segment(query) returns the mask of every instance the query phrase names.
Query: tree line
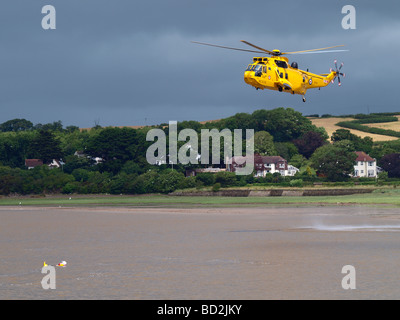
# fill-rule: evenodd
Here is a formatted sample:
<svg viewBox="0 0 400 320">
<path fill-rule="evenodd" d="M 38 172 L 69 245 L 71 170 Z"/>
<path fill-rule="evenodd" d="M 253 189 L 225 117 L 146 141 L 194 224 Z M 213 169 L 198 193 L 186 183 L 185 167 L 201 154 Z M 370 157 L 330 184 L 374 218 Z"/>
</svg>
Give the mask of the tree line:
<svg viewBox="0 0 400 320">
<path fill-rule="evenodd" d="M 194 129 L 199 135 L 202 129 L 255 129 L 255 152 L 262 155 L 280 155 L 301 171 L 294 177 L 283 177 L 278 174 L 268 174 L 266 178 L 241 177 L 229 172 L 221 172 L 217 174 L 200 174 L 195 177 L 185 177 L 185 170 L 201 167 L 201 165 L 190 165 L 174 164 L 173 170 L 169 164 L 149 165 L 146 159 L 146 151 L 152 142 L 146 141 L 146 133 L 153 128 L 160 128 L 168 135 L 168 128 L 166 124 L 138 129 L 97 126 L 89 130 L 82 130 L 74 126 L 63 127 L 61 121 L 46 124 L 34 125 L 29 121 L 24 119 L 9 120 L 0 125 L 0 195 L 61 192 L 68 193 L 92 193 L 135 194 L 159 192 L 166 193 L 179 189 L 209 186 L 221 187 L 240 186 L 257 183 L 286 183 L 293 186 L 301 185 L 301 181 L 324 179 L 328 181 L 346 181 L 353 170 L 355 151 L 363 151 L 378 159 L 378 163 L 387 171 L 389 178 L 400 177 L 400 142 L 374 143 L 370 137 L 361 138 L 344 129 L 339 129 L 329 138 L 324 128 L 316 127 L 310 120 L 291 108 L 277 108 L 272 110 L 259 109 L 251 113 L 238 113 L 230 117 L 207 123 L 192 121 L 178 122 L 178 131 L 187 128 Z M 25 159 L 41 159 L 45 165 L 55 159 L 62 162 L 61 168 L 51 169 L 46 165 L 30 170 L 25 169 Z"/>
</svg>

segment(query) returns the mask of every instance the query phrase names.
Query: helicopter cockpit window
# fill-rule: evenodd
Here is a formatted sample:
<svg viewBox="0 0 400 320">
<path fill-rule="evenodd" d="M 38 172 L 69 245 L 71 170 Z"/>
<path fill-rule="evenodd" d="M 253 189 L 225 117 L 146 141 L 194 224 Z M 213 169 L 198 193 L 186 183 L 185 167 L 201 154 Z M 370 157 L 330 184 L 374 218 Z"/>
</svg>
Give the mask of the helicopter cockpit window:
<svg viewBox="0 0 400 320">
<path fill-rule="evenodd" d="M 281 68 L 286 68 L 288 67 L 286 62 L 284 61 L 279 60 L 275 60 L 276 65 Z"/>
<path fill-rule="evenodd" d="M 263 65 L 259 64 L 258 63 L 255 67 L 254 72 L 255 72 L 255 76 L 261 77 L 260 76 L 262 75 Z"/>
<path fill-rule="evenodd" d="M 256 65 L 254 71 L 256 72 L 260 71 L 260 73 L 262 69 L 262 65 Z"/>
<path fill-rule="evenodd" d="M 256 67 L 256 65 L 254 65 L 250 64 L 250 66 L 249 64 L 246 70 L 247 71 L 254 71 Z"/>
</svg>

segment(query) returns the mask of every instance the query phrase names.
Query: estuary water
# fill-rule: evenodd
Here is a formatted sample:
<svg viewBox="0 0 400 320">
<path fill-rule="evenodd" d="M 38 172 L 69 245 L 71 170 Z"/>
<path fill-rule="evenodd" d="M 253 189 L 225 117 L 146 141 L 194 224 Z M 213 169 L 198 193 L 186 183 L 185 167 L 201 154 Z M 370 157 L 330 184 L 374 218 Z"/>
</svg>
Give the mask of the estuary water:
<svg viewBox="0 0 400 320">
<path fill-rule="evenodd" d="M 400 209 L 349 206 L 317 207 L 191 208 L 74 208 L 0 207 L 0 299 L 212 299 L 380 299 L 400 299 Z M 41 283 L 44 276 L 41 271 L 44 262 L 54 266 L 63 260 L 67 261 L 67 267 L 56 267 L 56 289 L 43 290 Z M 342 268 L 347 265 L 354 266 L 356 289 L 343 290 L 342 279 L 347 275 L 342 273 Z"/>
</svg>

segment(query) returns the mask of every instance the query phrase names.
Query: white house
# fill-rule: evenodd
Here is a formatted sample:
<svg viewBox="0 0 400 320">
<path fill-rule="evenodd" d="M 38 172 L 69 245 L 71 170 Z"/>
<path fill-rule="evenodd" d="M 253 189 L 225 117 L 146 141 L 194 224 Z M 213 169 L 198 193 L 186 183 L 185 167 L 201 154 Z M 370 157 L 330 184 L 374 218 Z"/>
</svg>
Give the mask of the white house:
<svg viewBox="0 0 400 320">
<path fill-rule="evenodd" d="M 268 172 L 272 174 L 276 172 L 280 173 L 283 176 L 293 176 L 299 169 L 287 164 L 287 160 L 279 156 L 263 156 L 256 154 L 254 156 L 254 167 L 255 177 L 265 177 Z M 237 170 L 235 169 L 242 166 L 238 163 L 246 163 L 246 161 L 243 161 L 245 157 L 242 156 L 238 157 L 233 157 L 230 164 L 227 165 L 227 170 L 233 172 Z"/>
<path fill-rule="evenodd" d="M 354 152 L 357 154 L 356 163 L 354 166 L 354 177 L 377 177 L 378 172 L 378 168 L 376 164 L 376 159 L 374 159 L 364 152 L 360 151 L 356 151 L 358 152 Z"/>
<path fill-rule="evenodd" d="M 61 160 L 59 160 L 53 159 L 51 163 L 47 165 L 51 168 L 59 168 L 63 166 L 64 165 L 66 164 Z"/>
<path fill-rule="evenodd" d="M 214 174 L 222 171 L 226 171 L 226 169 L 224 168 L 216 168 L 211 167 L 207 168 L 202 168 L 192 169 L 186 170 L 186 176 L 195 176 L 200 173 L 212 173 Z"/>
<path fill-rule="evenodd" d="M 92 160 L 95 164 L 99 164 L 99 163 L 103 162 L 103 159 L 99 157 L 92 157 L 88 156 L 82 151 L 77 151 L 73 154 L 76 156 L 80 158 L 85 157 Z"/>
</svg>

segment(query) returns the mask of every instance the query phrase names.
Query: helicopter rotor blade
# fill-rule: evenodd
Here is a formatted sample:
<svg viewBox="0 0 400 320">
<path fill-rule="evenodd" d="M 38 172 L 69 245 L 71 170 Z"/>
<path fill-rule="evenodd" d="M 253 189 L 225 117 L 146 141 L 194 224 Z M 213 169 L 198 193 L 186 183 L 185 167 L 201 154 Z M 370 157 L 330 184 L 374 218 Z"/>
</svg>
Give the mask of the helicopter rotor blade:
<svg viewBox="0 0 400 320">
<path fill-rule="evenodd" d="M 262 53 L 264 54 L 266 52 L 259 51 L 249 50 L 237 48 L 223 46 L 217 45 L 206 43 L 199 42 L 195 41 L 190 41 L 193 43 L 209 46 L 221 48 L 233 50 L 249 52 L 256 53 Z"/>
<path fill-rule="evenodd" d="M 259 51 L 243 49 L 212 44 L 195 41 L 191 41 L 192 43 L 209 46 L 227 49 L 247 52 L 267 54 L 275 56 L 279 55 L 300 54 L 305 54 L 324 53 L 339 52 L 350 51 L 348 50 L 325 50 L 328 49 L 332 48 L 341 47 L 345 45 L 340 45 L 329 47 L 324 48 L 307 50 L 290 52 L 279 52 L 277 53 L 263 48 L 255 45 L 249 42 L 244 40 L 239 40 L 242 42 L 254 48 L 259 50 Z"/>
<path fill-rule="evenodd" d="M 315 49 L 306 50 L 290 52 L 282 52 L 283 55 L 288 54 L 303 53 L 308 52 L 319 51 L 323 50 L 330 49 L 338 47 L 342 47 L 345 45 L 337 45 L 335 46 L 327 47 L 323 48 Z"/>
<path fill-rule="evenodd" d="M 248 45 L 257 49 L 265 52 L 266 53 L 273 55 L 275 55 L 275 53 L 271 51 L 265 49 L 257 46 L 248 42 L 244 40 L 239 40 L 242 42 Z"/>
<path fill-rule="evenodd" d="M 287 52 L 281 54 L 283 55 L 296 54 L 319 54 L 324 53 L 341 52 L 345 52 L 350 50 L 325 50 L 327 51 L 322 51 L 306 52 L 302 52 L 286 53 Z"/>
</svg>

